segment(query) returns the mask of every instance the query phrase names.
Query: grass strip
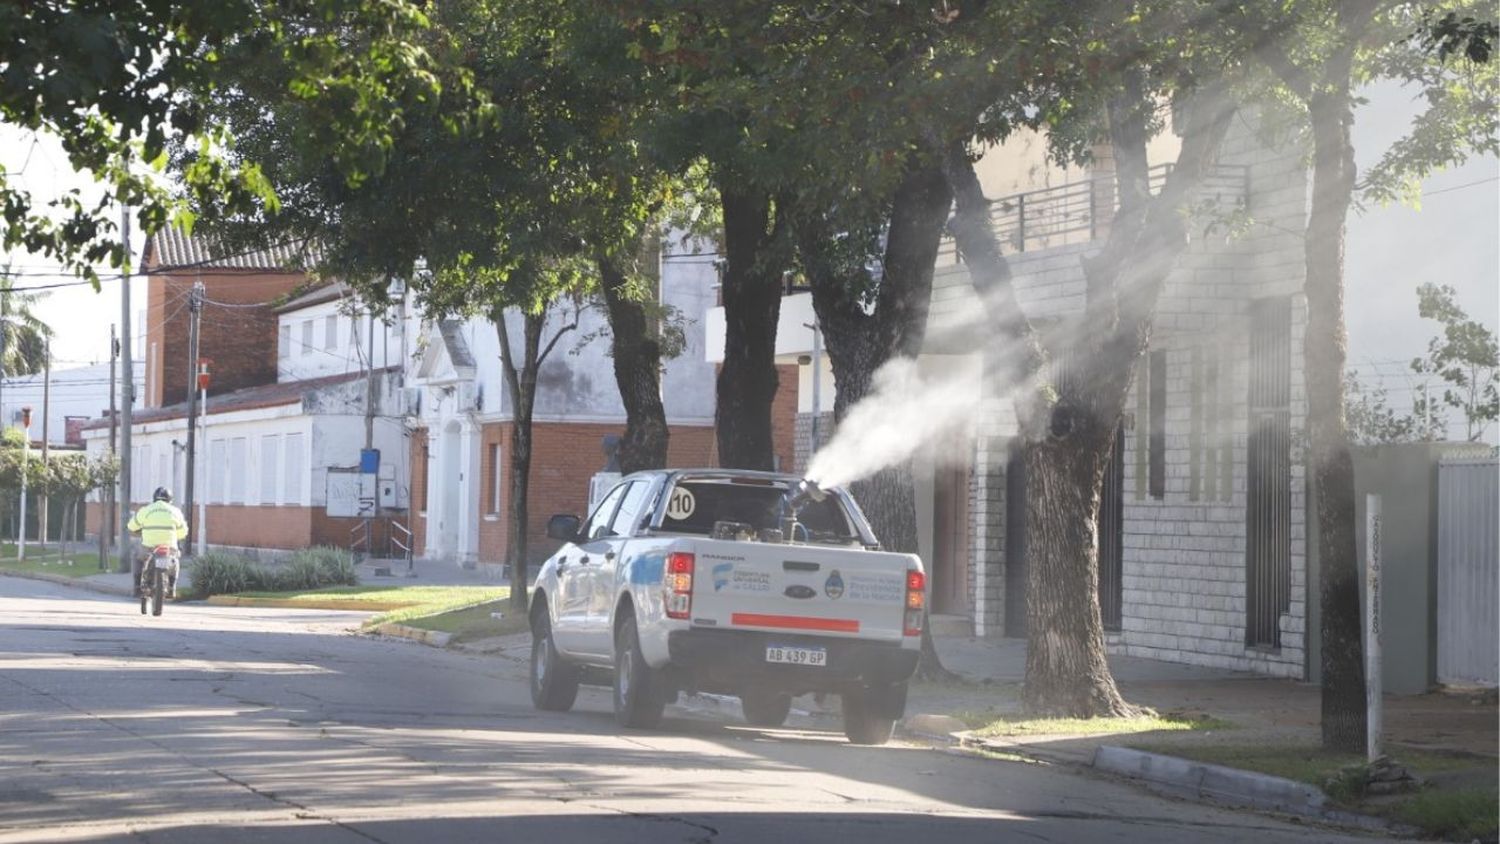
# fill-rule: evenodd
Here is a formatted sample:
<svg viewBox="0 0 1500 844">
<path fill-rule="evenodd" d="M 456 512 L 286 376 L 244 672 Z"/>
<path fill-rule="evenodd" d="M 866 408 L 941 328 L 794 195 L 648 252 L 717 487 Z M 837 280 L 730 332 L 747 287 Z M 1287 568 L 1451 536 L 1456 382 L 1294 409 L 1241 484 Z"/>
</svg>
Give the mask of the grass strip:
<svg viewBox="0 0 1500 844">
<path fill-rule="evenodd" d="M 22 561 L 15 560 L 16 548 L 13 543 L 6 543 L 0 550 L 0 571 L 22 573 L 33 573 L 72 577 L 84 577 L 100 573 L 97 553 L 71 553 L 64 556 L 56 546 L 40 547 L 28 546 L 26 559 Z"/>
<path fill-rule="evenodd" d="M 1051 735 L 1094 735 L 1127 734 L 1167 731 L 1206 731 L 1232 729 L 1234 725 L 1230 722 L 1204 716 L 1170 714 L 1148 715 L 1129 718 L 1040 718 L 985 711 L 981 712 L 960 712 L 955 715 L 967 724 L 976 735 L 994 737 L 1002 736 L 1015 737 Z"/>
<path fill-rule="evenodd" d="M 1419 828 L 1427 835 L 1453 841 L 1493 840 L 1500 831 L 1500 790 L 1493 758 L 1395 747 L 1388 748 L 1392 758 L 1422 778 L 1443 774 L 1442 781 L 1449 781 L 1453 774 L 1474 774 L 1455 780 L 1466 784 L 1450 787 L 1433 783 L 1413 793 L 1372 798 L 1364 796 L 1364 755 L 1332 752 L 1316 746 L 1203 744 L 1189 742 L 1169 745 L 1133 744 L 1138 749 L 1301 781 L 1323 789 L 1334 802 L 1347 809 L 1388 818 Z M 1475 782 L 1488 782 L 1488 787 L 1476 787 Z"/>
<path fill-rule="evenodd" d="M 523 632 L 529 628 L 525 616 L 510 610 L 508 596 L 495 600 L 454 610 L 403 620 L 403 624 L 421 629 L 450 633 L 452 643 L 477 640 Z"/>
</svg>

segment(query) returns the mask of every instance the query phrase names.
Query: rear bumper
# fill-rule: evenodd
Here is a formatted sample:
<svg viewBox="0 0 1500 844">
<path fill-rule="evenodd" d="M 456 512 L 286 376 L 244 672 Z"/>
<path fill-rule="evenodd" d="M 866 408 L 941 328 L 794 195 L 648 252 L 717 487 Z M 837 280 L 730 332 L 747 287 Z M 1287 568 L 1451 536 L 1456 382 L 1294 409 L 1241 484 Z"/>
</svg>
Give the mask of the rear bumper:
<svg viewBox="0 0 1500 844">
<path fill-rule="evenodd" d="M 701 691 L 735 693 L 747 687 L 799 694 L 811 692 L 837 692 L 857 686 L 893 684 L 909 679 L 915 671 L 920 652 L 896 644 L 755 631 L 692 629 L 669 632 L 668 645 L 672 670 L 680 675 L 681 684 Z M 765 657 L 767 645 L 826 648 L 827 664 L 820 667 L 766 663 Z"/>
</svg>

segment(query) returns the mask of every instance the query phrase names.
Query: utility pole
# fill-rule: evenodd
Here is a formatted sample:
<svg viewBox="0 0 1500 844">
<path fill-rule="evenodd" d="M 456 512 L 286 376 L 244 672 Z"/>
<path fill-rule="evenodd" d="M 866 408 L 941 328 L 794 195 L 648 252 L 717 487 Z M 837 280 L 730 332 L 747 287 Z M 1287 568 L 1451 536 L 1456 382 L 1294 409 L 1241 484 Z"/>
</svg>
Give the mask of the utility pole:
<svg viewBox="0 0 1500 844">
<path fill-rule="evenodd" d="M 17 560 L 22 562 L 25 558 L 27 529 L 27 477 L 29 473 L 29 429 L 31 418 L 31 407 L 25 405 L 22 409 L 23 429 L 23 435 L 20 508 L 18 553 Z"/>
<path fill-rule="evenodd" d="M 369 306 L 368 343 L 366 360 L 367 364 L 367 392 L 365 414 L 365 442 L 364 447 L 366 451 L 373 449 L 373 437 L 375 413 L 376 385 L 374 358 L 374 334 L 375 316 L 373 306 Z"/>
<path fill-rule="evenodd" d="M 207 450 L 209 443 L 207 433 L 208 409 L 206 395 L 210 382 L 209 362 L 205 359 L 199 359 L 195 383 L 189 383 L 189 392 L 195 385 L 200 393 L 200 403 L 202 412 L 199 418 L 203 429 L 202 441 Z M 205 469 L 202 493 L 198 499 L 198 521 L 195 534 L 196 538 L 196 555 L 200 557 L 206 553 L 206 503 L 210 493 L 206 470 Z M 206 460 L 204 466 L 209 465 Z"/>
<path fill-rule="evenodd" d="M 118 568 L 119 572 L 132 572 L 130 540 L 128 533 L 132 486 L 132 414 L 134 397 L 132 349 L 131 344 L 131 321 L 132 317 L 130 299 L 131 271 L 131 257 L 129 207 L 121 204 L 121 231 L 125 257 L 121 274 L 121 319 L 120 336 L 121 358 L 121 406 L 120 447 L 121 459 L 119 478 L 120 499 L 119 503 Z"/>
<path fill-rule="evenodd" d="M 195 493 L 195 458 L 197 417 L 198 413 L 197 392 L 194 388 L 199 372 L 200 325 L 204 294 L 204 286 L 201 280 L 196 281 L 189 295 L 190 322 L 189 329 L 187 410 L 186 453 L 186 467 L 184 482 L 183 512 L 189 523 L 189 536 L 195 535 L 202 525 L 193 525 Z"/>
<path fill-rule="evenodd" d="M 44 469 L 48 466 L 50 431 L 50 338 L 44 338 L 44 385 L 42 412 L 42 428 L 41 465 Z M 44 489 L 39 497 L 38 508 L 39 529 L 38 534 L 38 545 L 45 549 L 48 538 L 48 520 L 49 499 Z"/>
<path fill-rule="evenodd" d="M 103 506 L 100 513 L 99 534 L 99 567 L 101 571 L 108 570 L 107 549 L 114 544 L 115 506 L 116 500 L 114 484 L 110 484 L 103 491 Z M 116 415 L 116 362 L 119 352 L 119 344 L 116 335 L 116 326 L 112 323 L 111 328 L 109 354 L 109 403 L 108 407 L 109 427 L 109 454 L 113 457 L 116 453 L 117 422 Z"/>
</svg>

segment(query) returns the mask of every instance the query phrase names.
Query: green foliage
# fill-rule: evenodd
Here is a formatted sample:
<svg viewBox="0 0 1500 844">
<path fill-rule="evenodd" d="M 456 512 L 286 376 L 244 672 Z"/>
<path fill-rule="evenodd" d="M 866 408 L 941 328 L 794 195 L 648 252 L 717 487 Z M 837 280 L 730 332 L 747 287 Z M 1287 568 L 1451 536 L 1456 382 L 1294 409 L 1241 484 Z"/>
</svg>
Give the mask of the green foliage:
<svg viewBox="0 0 1500 844">
<path fill-rule="evenodd" d="M 1489 426 L 1500 416 L 1500 351 L 1495 332 L 1469 316 L 1456 302 L 1456 291 L 1451 286 L 1428 283 L 1418 288 L 1419 316 L 1439 322 L 1443 332 L 1429 341 L 1427 355 L 1410 362 L 1413 373 L 1439 377 L 1445 384 L 1440 397 L 1422 394 L 1414 411 L 1420 417 L 1441 417 L 1451 408 L 1462 416 L 1466 426 L 1466 439 L 1471 442 L 1480 440 Z"/>
<path fill-rule="evenodd" d="M 193 594 L 201 598 L 219 594 L 234 594 L 256 588 L 263 580 L 260 570 L 245 558 L 228 553 L 211 551 L 193 558 L 187 568 Z"/>
<path fill-rule="evenodd" d="M 1386 388 L 1379 385 L 1369 386 L 1362 382 L 1357 371 L 1352 369 L 1346 371 L 1343 383 L 1346 421 L 1351 443 L 1362 445 L 1375 445 L 1437 440 L 1441 438 L 1441 432 L 1433 430 L 1429 417 L 1398 413 L 1389 406 Z"/>
<path fill-rule="evenodd" d="M 53 330 L 34 313 L 33 308 L 45 297 L 45 293 L 19 291 L 14 288 L 14 279 L 7 268 L 0 271 L 0 374 L 27 375 L 38 373 L 44 369 L 49 355 L 48 343 Z M 0 173 L 0 189 L 3 189 L 3 173 Z"/>
<path fill-rule="evenodd" d="M 284 566 L 263 566 L 237 555 L 220 552 L 208 552 L 193 559 L 188 567 L 193 593 L 199 597 L 246 592 L 276 592 L 317 589 L 329 586 L 357 586 L 357 577 L 351 556 L 341 549 L 320 546 L 297 551 Z"/>
<path fill-rule="evenodd" d="M 428 24 L 420 4 L 406 0 L 228 0 L 212 3 L 154 0 L 100 4 L 75 0 L 41 0 L 0 6 L 0 119 L 30 131 L 58 136 L 73 168 L 91 173 L 107 190 L 103 200 L 90 203 L 75 189 L 43 207 L 0 172 L 0 208 L 5 215 L 4 247 L 44 255 L 97 282 L 93 264 L 123 265 L 128 258 L 115 222 L 119 204 L 136 207 L 138 224 L 150 233 L 172 221 L 191 226 L 186 199 L 230 210 L 275 205 L 277 201 L 258 164 L 232 152 L 231 140 L 202 95 L 231 85 L 230 73 L 249 60 L 320 117 L 301 127 L 309 143 L 320 145 L 338 177 L 353 184 L 382 168 L 404 114 L 441 93 L 431 54 L 416 39 Z M 178 190 L 160 176 L 170 143 L 198 151 L 181 173 L 186 190 Z"/>
<path fill-rule="evenodd" d="M 357 585 L 358 580 L 352 556 L 347 550 L 326 546 L 317 546 L 297 550 L 281 572 L 286 589 L 310 589 L 333 585 Z"/>
</svg>

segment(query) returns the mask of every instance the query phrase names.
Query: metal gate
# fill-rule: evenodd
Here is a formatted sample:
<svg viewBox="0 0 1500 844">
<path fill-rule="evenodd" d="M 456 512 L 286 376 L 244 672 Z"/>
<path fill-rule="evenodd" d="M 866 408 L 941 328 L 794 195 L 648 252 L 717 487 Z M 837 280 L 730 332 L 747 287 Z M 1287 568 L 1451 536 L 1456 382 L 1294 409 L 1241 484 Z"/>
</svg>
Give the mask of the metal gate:
<svg viewBox="0 0 1500 844">
<path fill-rule="evenodd" d="M 1103 477 L 1098 522 L 1098 593 L 1103 629 L 1110 631 L 1120 631 L 1122 624 L 1123 584 L 1122 577 L 1123 551 L 1123 471 L 1124 429 L 1122 424 L 1116 431 L 1110 458 Z"/>
<path fill-rule="evenodd" d="M 1291 444 L 1290 439 L 1291 309 L 1288 297 L 1252 301 L 1250 333 L 1246 507 L 1246 645 L 1256 647 L 1279 648 L 1279 617 L 1289 608 L 1290 594 Z"/>
<path fill-rule="evenodd" d="M 1441 684 L 1463 686 L 1480 685 L 1494 687 L 1500 679 L 1500 654 L 1495 633 L 1500 623 L 1500 599 L 1500 539 L 1497 535 L 1496 513 L 1500 506 L 1500 464 L 1493 457 L 1481 459 L 1465 458 L 1442 458 L 1438 472 L 1437 530 L 1438 582 L 1437 611 L 1437 679 Z"/>
</svg>

